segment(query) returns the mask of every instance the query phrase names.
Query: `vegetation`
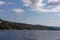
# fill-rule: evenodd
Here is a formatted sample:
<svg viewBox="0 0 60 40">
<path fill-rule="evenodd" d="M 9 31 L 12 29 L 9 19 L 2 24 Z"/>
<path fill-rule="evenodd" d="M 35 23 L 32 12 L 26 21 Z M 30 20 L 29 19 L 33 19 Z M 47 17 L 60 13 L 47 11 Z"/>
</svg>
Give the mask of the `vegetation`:
<svg viewBox="0 0 60 40">
<path fill-rule="evenodd" d="M 14 22 L 4 21 L 0 19 L 0 29 L 2 30 L 7 29 L 7 30 L 11 29 L 22 30 L 47 30 L 49 28 L 46 26 L 38 25 L 34 25 L 22 23 L 18 23 Z"/>
</svg>

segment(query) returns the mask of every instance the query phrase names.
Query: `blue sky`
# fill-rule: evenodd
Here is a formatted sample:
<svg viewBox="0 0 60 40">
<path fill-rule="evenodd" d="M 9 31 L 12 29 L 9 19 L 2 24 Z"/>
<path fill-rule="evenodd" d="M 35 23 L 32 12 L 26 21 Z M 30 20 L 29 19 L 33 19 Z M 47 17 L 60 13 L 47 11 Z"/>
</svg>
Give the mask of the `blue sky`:
<svg viewBox="0 0 60 40">
<path fill-rule="evenodd" d="M 15 22 L 23 23 L 34 24 L 40 24 L 38 25 L 42 24 L 41 25 L 54 26 L 60 26 L 60 0 L 0 0 L 0 18 L 4 20 Z"/>
</svg>

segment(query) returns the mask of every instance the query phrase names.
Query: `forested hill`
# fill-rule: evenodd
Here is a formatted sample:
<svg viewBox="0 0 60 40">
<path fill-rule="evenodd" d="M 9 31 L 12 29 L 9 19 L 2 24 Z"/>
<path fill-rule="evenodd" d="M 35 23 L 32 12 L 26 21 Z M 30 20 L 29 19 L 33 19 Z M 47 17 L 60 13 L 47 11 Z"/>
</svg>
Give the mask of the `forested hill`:
<svg viewBox="0 0 60 40">
<path fill-rule="evenodd" d="M 34 25 L 22 23 L 18 23 L 14 22 L 4 21 L 0 19 L 0 29 L 2 30 L 6 29 L 10 30 L 10 29 L 23 30 L 47 30 L 49 28 L 47 26 L 39 25 Z"/>
</svg>

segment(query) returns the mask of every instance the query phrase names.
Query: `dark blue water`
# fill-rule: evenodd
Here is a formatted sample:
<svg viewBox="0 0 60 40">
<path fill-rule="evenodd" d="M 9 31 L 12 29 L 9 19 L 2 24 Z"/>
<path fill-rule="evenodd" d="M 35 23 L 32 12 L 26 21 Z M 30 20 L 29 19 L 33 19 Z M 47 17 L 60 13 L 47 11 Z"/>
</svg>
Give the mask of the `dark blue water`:
<svg viewBox="0 0 60 40">
<path fill-rule="evenodd" d="M 44 30 L 46 31 L 42 30 L 5 30 L 1 31 L 0 29 L 0 40 L 60 40 L 60 31 L 54 31 Z"/>
</svg>

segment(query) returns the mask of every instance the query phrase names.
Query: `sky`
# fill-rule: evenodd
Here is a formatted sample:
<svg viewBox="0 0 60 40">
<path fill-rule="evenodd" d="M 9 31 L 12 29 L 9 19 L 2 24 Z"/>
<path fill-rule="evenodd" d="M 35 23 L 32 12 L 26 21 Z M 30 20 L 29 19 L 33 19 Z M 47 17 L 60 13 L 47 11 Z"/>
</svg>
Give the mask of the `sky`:
<svg viewBox="0 0 60 40">
<path fill-rule="evenodd" d="M 44 25 L 49 26 L 60 26 L 60 0 L 0 0 L 0 18 L 4 20 L 15 22 L 23 23 L 32 24 Z"/>
</svg>

